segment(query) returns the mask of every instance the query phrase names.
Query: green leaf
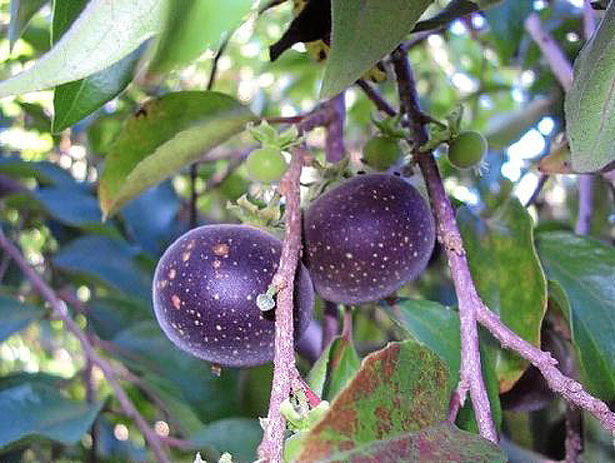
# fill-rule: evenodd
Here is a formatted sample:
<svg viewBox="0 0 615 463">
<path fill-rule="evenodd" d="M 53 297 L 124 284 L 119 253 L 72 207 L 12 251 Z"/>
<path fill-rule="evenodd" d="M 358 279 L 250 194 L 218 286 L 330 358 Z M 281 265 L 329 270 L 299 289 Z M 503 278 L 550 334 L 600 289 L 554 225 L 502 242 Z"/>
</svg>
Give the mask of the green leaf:
<svg viewBox="0 0 615 463">
<path fill-rule="evenodd" d="M 112 341 L 117 346 L 120 356 L 129 367 L 138 372 L 146 374 L 143 379 L 147 383 L 172 391 L 174 398 L 190 405 L 201 421 L 206 422 L 239 414 L 239 384 L 237 371 L 232 369 L 223 369 L 219 377 L 212 374 L 207 363 L 176 348 L 165 336 L 156 321 L 145 321 L 121 331 Z"/>
<path fill-rule="evenodd" d="M 515 0 L 505 0 L 503 3 L 485 11 L 484 13 L 490 28 L 492 39 L 495 43 L 501 61 L 506 64 L 514 57 L 516 53 L 524 33 L 524 22 L 526 18 L 533 10 L 532 2 Z"/>
<path fill-rule="evenodd" d="M 568 316 L 573 340 L 584 375 L 584 381 L 590 391 L 605 400 L 615 400 L 615 339 L 612 335 L 615 329 L 615 249 L 596 240 L 577 236 L 564 232 L 544 232 L 537 235 L 537 245 L 540 257 L 549 278 L 557 282 L 558 286 L 550 285 L 550 296 L 554 297 L 559 306 Z"/>
<path fill-rule="evenodd" d="M 432 2 L 432 0 L 365 0 L 358 6 L 356 0 L 332 0 L 332 26 L 331 51 L 326 63 L 321 91 L 321 98 L 329 98 L 339 93 L 351 85 L 388 53 L 392 51 L 410 32 L 421 15 Z"/>
<path fill-rule="evenodd" d="M 109 67 L 136 49 L 140 44 L 159 31 L 163 1 L 159 0 L 114 0 L 111 6 L 108 0 L 90 0 L 79 17 L 53 48 L 28 69 L 13 77 L 0 83 L 0 97 L 37 91 L 54 87 L 69 82 L 81 79 Z"/>
<path fill-rule="evenodd" d="M 114 294 L 103 297 L 98 297 L 88 302 L 88 323 L 99 337 L 105 340 L 109 340 L 113 338 L 123 330 L 140 322 L 147 320 L 151 320 L 152 316 L 149 301 L 145 304 L 143 300 L 133 299 L 124 297 L 120 294 Z"/>
<path fill-rule="evenodd" d="M 111 66 L 103 70 L 78 81 L 67 83 L 56 87 L 54 93 L 54 114 L 51 131 L 57 133 L 75 124 L 118 95 L 130 84 L 137 64 L 145 48 L 141 46 Z"/>
<path fill-rule="evenodd" d="M 461 357 L 460 330 L 460 324 L 458 312 L 433 301 L 401 298 L 391 304 L 387 304 L 385 308 L 399 327 L 412 338 L 423 343 L 447 363 L 450 373 L 448 384 L 449 391 L 455 389 L 459 382 L 460 361 Z M 501 422 L 502 413 L 499 397 L 499 387 L 494 368 L 494 362 L 491 357 L 489 350 L 481 348 L 481 366 L 491 406 L 492 414 L 498 427 Z M 473 418 L 470 407 L 466 404 L 457 422 L 465 429 L 470 429 L 474 427 Z"/>
<path fill-rule="evenodd" d="M 59 251 L 53 258 L 54 265 L 58 268 L 74 275 L 92 279 L 124 292 L 128 295 L 134 296 L 149 300 L 151 296 L 151 277 L 143 272 L 137 265 L 135 260 L 136 250 L 123 240 L 119 239 L 93 235 L 86 235 L 72 241 L 63 247 Z"/>
<path fill-rule="evenodd" d="M 149 67 L 153 72 L 167 72 L 173 69 L 184 67 L 200 56 L 208 48 L 217 48 L 224 35 L 239 25 L 240 21 L 250 10 L 254 0 L 236 0 L 222 3 L 218 0 L 175 0 L 168 3 L 165 9 L 162 31 L 156 48 L 156 52 Z"/>
<path fill-rule="evenodd" d="M 342 336 L 338 336 L 333 339 L 331 343 L 327 346 L 311 370 L 308 379 L 311 388 L 318 396 L 325 400 L 332 400 L 346 384 L 356 373 L 359 369 L 360 365 L 360 359 L 352 343 Z"/>
<path fill-rule="evenodd" d="M 99 200 L 105 217 L 113 213 L 126 202 L 175 173 L 181 168 L 196 160 L 206 151 L 222 143 L 243 130 L 247 123 L 257 119 L 249 110 L 232 97 L 216 92 L 185 91 L 168 94 L 160 98 L 149 101 L 133 116 L 127 122 L 116 140 L 107 157 L 99 188 Z"/>
<path fill-rule="evenodd" d="M 615 161 L 615 152 L 612 147 L 615 136 L 615 2 L 611 2 L 597 30 L 578 55 L 574 64 L 574 77 L 572 86 L 565 98 L 566 131 L 572 154 L 572 167 L 575 172 L 595 172 Z"/>
<path fill-rule="evenodd" d="M 310 463 L 357 463 L 370 462 L 403 463 L 505 463 L 507 459 L 498 446 L 474 434 L 462 431 L 447 423 L 443 423 L 419 431 L 415 433 L 406 434 L 389 440 L 379 440 L 371 442 L 356 449 L 344 452 L 336 452 L 328 458 L 320 459 L 316 461 L 310 460 Z"/>
<path fill-rule="evenodd" d="M 46 313 L 41 307 L 24 304 L 11 297 L 0 295 L 0 319 L 2 322 L 0 325 L 0 343 L 7 339 L 10 335 L 23 329 L 33 321 L 41 318 Z"/>
<path fill-rule="evenodd" d="M 57 133 L 71 126 L 85 117 L 119 94 L 131 82 L 136 65 L 145 47 L 141 46 L 109 67 L 78 81 L 67 83 L 56 87 L 54 93 L 54 116 L 52 124 L 52 132 Z M 82 11 L 89 0 L 74 0 L 72 1 L 55 1 L 54 5 L 52 30 L 54 43 L 58 41 Z"/>
<path fill-rule="evenodd" d="M 21 35 L 34 15 L 48 0 L 11 0 L 10 10 L 11 16 L 8 33 L 10 51 L 12 51 L 14 44 Z"/>
<path fill-rule="evenodd" d="M 250 463 L 254 461 L 256 457 L 256 449 L 262 437 L 262 429 L 257 419 L 243 418 L 228 418 L 213 422 L 208 425 L 190 437 L 190 441 L 199 449 L 205 447 L 209 448 L 215 452 L 214 458 L 218 458 L 223 452 L 229 452 L 233 457 L 233 463 Z"/>
<path fill-rule="evenodd" d="M 0 421 L 0 448 L 24 438 L 32 436 L 42 436 L 67 445 L 75 445 L 88 430 L 99 413 L 102 406 L 102 402 L 92 405 L 68 399 L 62 396 L 56 388 L 38 383 L 26 383 L 0 391 L 0 415 L 6 418 Z"/>
<path fill-rule="evenodd" d="M 348 450 L 377 439 L 385 439 L 433 425 L 445 419 L 448 407 L 449 395 L 447 384 L 449 373 L 446 366 L 437 355 L 413 340 L 400 343 L 391 343 L 385 348 L 370 355 L 363 360 L 360 370 L 333 401 L 329 410 L 305 438 L 303 449 L 298 459 L 299 462 L 311 462 L 326 458 L 339 451 Z"/>
<path fill-rule="evenodd" d="M 536 346 L 540 346 L 540 331 L 547 305 L 547 287 L 546 280 L 534 247 L 532 219 L 517 198 L 512 198 L 505 203 L 490 218 L 482 219 L 472 214 L 468 208 L 461 208 L 458 213 L 458 221 L 466 249 L 471 272 L 480 295 L 489 308 L 500 316 L 502 322 L 524 339 Z M 527 367 L 527 363 L 515 354 L 501 350 L 496 359 L 496 368 L 502 392 L 509 390 L 520 377 Z"/>
</svg>

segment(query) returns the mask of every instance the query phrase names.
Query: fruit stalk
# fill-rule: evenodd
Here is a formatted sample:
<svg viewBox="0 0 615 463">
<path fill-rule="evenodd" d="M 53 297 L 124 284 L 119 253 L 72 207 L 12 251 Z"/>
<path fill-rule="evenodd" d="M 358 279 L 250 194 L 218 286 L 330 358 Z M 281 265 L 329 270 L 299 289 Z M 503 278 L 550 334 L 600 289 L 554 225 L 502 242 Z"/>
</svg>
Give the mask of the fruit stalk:
<svg viewBox="0 0 615 463">
<path fill-rule="evenodd" d="M 295 368 L 293 325 L 293 294 L 295 274 L 298 266 L 301 243 L 300 179 L 305 151 L 305 148 L 295 148 L 289 167 L 280 182 L 280 192 L 285 198 L 285 233 L 279 268 L 272 281 L 278 288 L 276 311 L 274 361 L 274 370 L 269 409 L 263 439 L 258 449 L 259 462 L 281 463 L 283 459 L 283 447 L 285 427 L 285 420 L 280 411 L 280 404 L 290 396 Z"/>
<path fill-rule="evenodd" d="M 101 370 L 115 394 L 122 409 L 128 417 L 133 419 L 154 453 L 159 463 L 170 463 L 170 460 L 163 449 L 161 440 L 137 409 L 120 384 L 114 367 L 103 357 L 99 355 L 86 335 L 71 317 L 65 304 L 35 270 L 28 263 L 18 248 L 8 239 L 0 227 L 0 246 L 15 262 L 23 274 L 29 281 L 33 288 L 49 305 L 52 309 L 52 316 L 56 319 L 61 320 L 67 330 L 77 338 L 85 356 L 90 362 Z"/>
<path fill-rule="evenodd" d="M 456 223 L 454 211 L 445 191 L 435 160 L 431 152 L 420 153 L 417 149 L 415 156 L 426 183 L 435 220 L 438 240 L 443 246 L 446 252 L 458 299 L 461 328 L 461 356 L 460 381 L 456 393 L 458 400 L 452 400 L 456 404 L 463 404 L 469 390 L 480 434 L 491 441 L 497 442 L 497 435 L 481 370 L 476 314 L 476 305 L 480 301 L 470 273 L 461 236 Z M 429 139 L 425 126 L 414 79 L 407 56 L 406 49 L 399 47 L 391 54 L 397 79 L 402 111 L 408 118 L 407 122 L 410 127 L 416 146 L 423 146 Z"/>
</svg>

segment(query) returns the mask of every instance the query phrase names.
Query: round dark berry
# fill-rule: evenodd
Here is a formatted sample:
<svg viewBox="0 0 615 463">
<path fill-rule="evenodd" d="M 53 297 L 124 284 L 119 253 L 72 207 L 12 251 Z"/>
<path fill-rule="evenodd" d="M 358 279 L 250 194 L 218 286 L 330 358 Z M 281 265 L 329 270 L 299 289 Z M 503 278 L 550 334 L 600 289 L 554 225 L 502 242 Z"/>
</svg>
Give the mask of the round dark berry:
<svg viewBox="0 0 615 463">
<path fill-rule="evenodd" d="M 304 216 L 304 231 L 306 262 L 316 290 L 324 299 L 339 303 L 354 304 L 377 300 L 391 294 L 423 271 L 433 250 L 435 239 L 434 221 L 427 203 L 414 187 L 399 177 L 385 174 L 371 174 L 354 178 L 327 192 L 310 205 Z"/>
<path fill-rule="evenodd" d="M 250 226 L 240 225 L 207 225 L 195 229 L 182 236 L 167 249 L 157 265 L 153 286 L 153 302 L 155 314 L 162 329 L 172 342 L 182 349 L 204 360 L 225 366 L 242 367 L 264 364 L 272 360 L 274 343 L 274 311 L 262 313 L 256 304 L 257 296 L 266 292 L 278 267 L 282 248 L 282 242 L 268 233 Z M 305 267 L 301 266 L 295 283 L 295 339 L 299 338 L 311 320 L 314 296 L 311 280 Z"/>
</svg>

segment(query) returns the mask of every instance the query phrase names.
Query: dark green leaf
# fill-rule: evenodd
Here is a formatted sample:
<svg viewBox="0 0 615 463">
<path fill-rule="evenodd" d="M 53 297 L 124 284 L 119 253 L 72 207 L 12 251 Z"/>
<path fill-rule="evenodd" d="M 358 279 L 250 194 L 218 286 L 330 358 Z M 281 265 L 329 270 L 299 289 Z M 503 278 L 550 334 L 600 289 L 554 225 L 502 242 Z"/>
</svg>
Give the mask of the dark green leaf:
<svg viewBox="0 0 615 463">
<path fill-rule="evenodd" d="M 11 297 L 0 295 L 0 343 L 7 339 L 10 335 L 23 329 L 31 322 L 40 318 L 46 313 L 41 307 L 24 304 Z"/>
<path fill-rule="evenodd" d="M 61 85 L 55 88 L 54 95 L 54 116 L 52 124 L 52 132 L 57 133 L 71 126 L 85 117 L 119 94 L 131 81 L 135 67 L 144 49 L 142 45 L 119 61 L 104 69 L 83 79 Z M 88 0 L 74 0 L 69 2 L 55 1 L 53 15 L 53 41 L 56 43 L 77 18 L 87 4 Z"/>
<path fill-rule="evenodd" d="M 348 341 L 345 337 L 340 336 L 333 339 L 323 352 L 320 357 L 315 363 L 310 373 L 308 380 L 311 388 L 320 398 L 331 401 L 346 384 L 356 373 L 359 369 L 360 365 L 360 359 L 352 343 Z"/>
<path fill-rule="evenodd" d="M 176 0 L 169 2 L 165 10 L 162 31 L 156 47 L 156 52 L 149 68 L 155 72 L 166 72 L 176 68 L 184 67 L 200 56 L 208 48 L 217 48 L 224 35 L 239 25 L 240 21 L 250 10 L 254 0 L 236 0 L 229 2 L 221 2 L 217 0 Z"/>
<path fill-rule="evenodd" d="M 572 160 L 572 167 L 575 172 L 595 172 L 615 161 L 615 152 L 612 147 L 615 136 L 615 2 L 611 2 L 596 32 L 583 48 L 574 62 L 574 78 L 572 86 L 565 98 L 566 131 L 571 150 Z"/>
<path fill-rule="evenodd" d="M 136 66 L 144 51 L 144 47 L 140 47 L 108 68 L 77 81 L 64 84 L 55 88 L 54 97 L 54 116 L 52 124 L 52 132 L 57 133 L 75 124 L 118 95 L 125 89 L 132 80 Z"/>
<path fill-rule="evenodd" d="M 326 63 L 321 92 L 321 97 L 325 98 L 334 96 L 351 85 L 388 53 L 396 47 L 413 28 L 416 22 L 433 0 L 363 0 L 359 8 L 355 0 L 332 0 L 332 26 L 331 51 Z"/>
<path fill-rule="evenodd" d="M 252 463 L 256 458 L 256 449 L 262 437 L 262 429 L 257 419 L 241 418 L 229 418 L 213 422 L 206 426 L 190 437 L 190 441 L 199 449 L 204 447 L 212 449 L 214 454 L 211 458 L 218 458 L 222 453 L 227 452 L 233 456 L 233 462 L 240 463 Z"/>
<path fill-rule="evenodd" d="M 56 165 L 48 161 L 32 162 L 25 161 L 14 157 L 4 157 L 0 159 L 0 173 L 21 178 L 33 178 L 43 185 L 51 185 L 59 187 L 77 190 L 81 192 L 84 190 L 83 184 L 79 184 L 67 171 Z"/>
<path fill-rule="evenodd" d="M 238 414 L 239 410 L 238 396 L 239 392 L 238 376 L 236 370 L 224 369 L 219 377 L 211 373 L 209 364 L 177 349 L 164 335 L 156 322 L 150 321 L 140 323 L 120 332 L 112 341 L 118 346 L 120 355 L 130 367 L 137 371 L 146 373 L 144 381 L 174 392 L 175 399 L 190 404 L 202 422 L 206 422 Z"/>
<path fill-rule="evenodd" d="M 540 257 L 549 278 L 557 282 L 558 286 L 551 286 L 550 296 L 555 298 L 558 305 L 569 319 L 573 341 L 584 373 L 584 380 L 591 392 L 606 400 L 615 400 L 615 337 L 611 335 L 615 330 L 615 249 L 590 238 L 585 238 L 564 232 L 545 232 L 537 235 L 537 244 Z"/>
<path fill-rule="evenodd" d="M 29 21 L 34 15 L 48 0 L 11 0 L 10 11 L 11 9 L 11 16 L 8 33 L 10 51 L 12 49 L 15 43 L 25 29 Z"/>
<path fill-rule="evenodd" d="M 376 440 L 351 451 L 335 453 L 328 458 L 316 460 L 309 460 L 312 463 L 366 463 L 371 462 L 404 463 L 505 463 L 507 459 L 498 446 L 476 435 L 462 431 L 447 423 L 443 423 L 419 431 L 415 433 L 407 434 L 388 440 Z M 307 463 L 308 460 L 299 460 Z"/>
<path fill-rule="evenodd" d="M 102 402 L 92 405 L 67 399 L 63 397 L 57 389 L 39 383 L 26 383 L 0 391 L 0 415 L 6 418 L 0 420 L 0 448 L 18 440 L 31 436 L 43 436 L 67 445 L 76 444 L 88 430 L 102 407 Z"/>
<path fill-rule="evenodd" d="M 155 256 L 159 256 L 173 237 L 180 232 L 177 222 L 177 216 L 180 205 L 180 201 L 169 180 L 146 191 L 129 203 L 122 209 L 121 214 L 130 233 L 139 243 L 144 250 Z"/>
<path fill-rule="evenodd" d="M 500 58 L 504 64 L 508 63 L 515 55 L 524 32 L 524 22 L 526 18 L 533 10 L 532 2 L 528 1 L 510 0 L 506 0 L 502 3 L 484 12 L 491 31 L 492 39 L 495 42 Z"/>
<path fill-rule="evenodd" d="M 112 339 L 123 330 L 142 321 L 153 319 L 149 301 L 137 300 L 125 297 L 121 297 L 121 294 L 115 294 L 104 297 L 99 297 L 88 302 L 88 321 L 97 335 L 103 339 L 108 340 Z"/>
<path fill-rule="evenodd" d="M 151 100 L 129 119 L 116 140 L 107 158 L 99 189 L 99 197 L 103 214 L 110 215 L 126 202 L 150 187 L 155 185 L 195 160 L 204 152 L 220 144 L 243 130 L 247 123 L 255 119 L 253 114 L 232 97 L 216 92 L 187 91 L 168 94 L 158 99 Z"/>
<path fill-rule="evenodd" d="M 492 311 L 496 312 L 507 326 L 535 346 L 540 346 L 540 331 L 547 304 L 547 291 L 546 280 L 534 247 L 532 219 L 518 200 L 514 198 L 507 201 L 490 218 L 482 219 L 472 214 L 468 208 L 461 208 L 458 213 L 458 221 L 466 249 L 470 268 L 479 293 L 484 301 Z M 500 351 L 496 360 L 496 370 L 499 378 L 501 391 L 508 391 L 527 367 L 527 363 L 517 356 L 506 351 Z"/>
<path fill-rule="evenodd" d="M 136 250 L 130 246 L 123 240 L 101 236 L 89 235 L 77 239 L 60 249 L 53 259 L 54 265 L 61 269 L 70 273 L 92 278 L 124 292 L 128 295 L 135 296 L 150 300 L 151 291 L 151 278 L 138 268 L 134 259 Z"/>
<path fill-rule="evenodd" d="M 392 437 L 433 425 L 445 419 L 449 400 L 447 384 L 449 373 L 446 366 L 437 355 L 413 340 L 400 343 L 391 343 L 385 348 L 366 357 L 362 363 L 360 370 L 333 401 L 329 410 L 305 438 L 303 449 L 297 461 L 310 462 L 329 457 L 339 451 L 351 449 L 374 440 Z"/>
</svg>

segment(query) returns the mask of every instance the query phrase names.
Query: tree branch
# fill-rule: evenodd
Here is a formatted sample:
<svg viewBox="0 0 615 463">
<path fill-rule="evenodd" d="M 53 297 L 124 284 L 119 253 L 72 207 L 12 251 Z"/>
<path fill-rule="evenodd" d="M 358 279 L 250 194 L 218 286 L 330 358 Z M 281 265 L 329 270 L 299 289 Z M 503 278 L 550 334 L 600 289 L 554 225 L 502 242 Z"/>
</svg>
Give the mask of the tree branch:
<svg viewBox="0 0 615 463">
<path fill-rule="evenodd" d="M 458 300 L 461 328 L 461 356 L 460 381 L 457 391 L 459 403 L 463 404 L 466 395 L 469 390 L 480 434 L 493 442 L 497 442 L 497 435 L 493 421 L 488 398 L 481 370 L 476 315 L 476 307 L 480 302 L 470 273 L 462 240 L 456 223 L 454 211 L 445 191 L 434 157 L 430 152 L 420 153 L 417 149 L 415 156 L 425 180 L 435 218 L 438 239 L 443 245 L 446 252 Z M 429 138 L 426 130 L 413 75 L 408 61 L 406 49 L 400 47 L 391 54 L 397 78 L 401 104 L 403 113 L 408 117 L 407 121 L 413 134 L 415 146 L 422 146 Z"/>
<path fill-rule="evenodd" d="M 380 93 L 367 82 L 363 79 L 359 79 L 356 83 L 358 87 L 362 89 L 365 94 L 376 106 L 379 111 L 383 112 L 389 116 L 393 117 L 397 115 L 397 111 L 384 99 Z"/>
<path fill-rule="evenodd" d="M 18 248 L 8 239 L 0 227 L 0 246 L 13 259 L 32 286 L 51 307 L 53 317 L 63 322 L 67 330 L 75 336 L 79 342 L 86 358 L 100 369 L 106 378 L 121 406 L 126 415 L 133 419 L 149 445 L 152 449 L 159 463 L 171 463 L 162 447 L 161 441 L 137 409 L 121 386 L 119 382 L 114 369 L 108 361 L 97 353 L 87 337 L 76 322 L 72 319 L 64 302 L 60 300 L 53 290 L 32 267 L 28 264 Z"/>
<path fill-rule="evenodd" d="M 273 381 L 268 414 L 263 439 L 258 449 L 259 461 L 270 463 L 283 463 L 283 448 L 285 428 L 285 420 L 280 411 L 280 404 L 289 397 L 293 385 L 295 366 L 294 347 L 293 312 L 294 305 L 293 300 L 294 280 L 299 261 L 301 242 L 300 180 L 305 148 L 294 148 L 291 162 L 286 172 L 280 182 L 280 193 L 286 198 L 285 225 L 285 233 L 279 269 L 271 282 L 278 287 L 277 302 L 275 312 L 276 319 L 275 324 L 274 369 Z"/>
<path fill-rule="evenodd" d="M 536 44 L 537 44 L 555 76 L 565 90 L 568 91 L 572 84 L 573 77 L 572 68 L 569 62 L 558 45 L 549 34 L 542 28 L 539 15 L 536 13 L 532 13 L 527 18 L 525 22 L 525 27 Z"/>
</svg>

